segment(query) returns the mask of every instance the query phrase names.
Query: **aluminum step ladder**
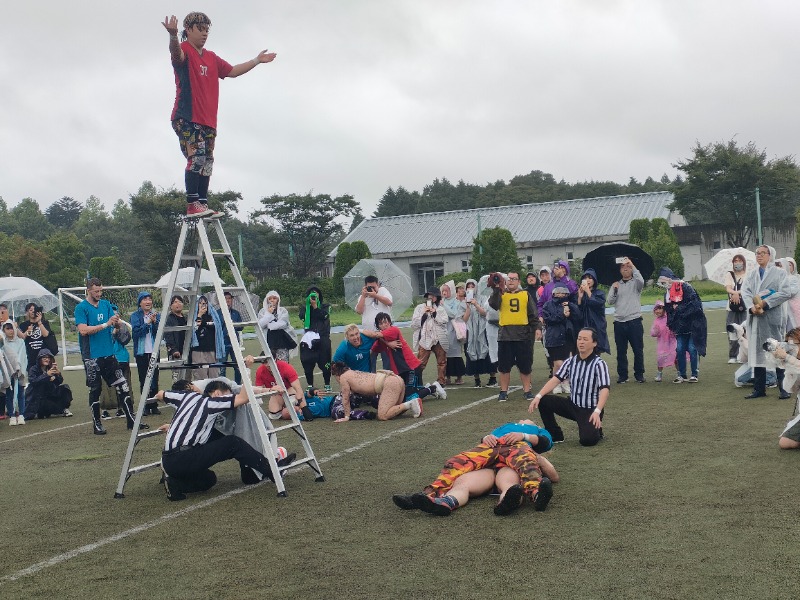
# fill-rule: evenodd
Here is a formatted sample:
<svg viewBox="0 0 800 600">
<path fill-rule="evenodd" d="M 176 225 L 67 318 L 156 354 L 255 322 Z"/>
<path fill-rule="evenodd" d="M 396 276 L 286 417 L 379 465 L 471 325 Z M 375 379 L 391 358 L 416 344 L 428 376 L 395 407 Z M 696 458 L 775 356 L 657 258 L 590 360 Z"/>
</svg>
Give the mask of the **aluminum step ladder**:
<svg viewBox="0 0 800 600">
<path fill-rule="evenodd" d="M 220 307 L 219 311 L 230 340 L 238 340 L 235 327 L 254 326 L 257 339 L 264 355 L 257 358 L 256 362 L 267 362 L 278 384 L 282 386 L 285 406 L 292 405 L 263 331 L 257 324 L 258 319 L 218 216 L 200 218 L 184 218 L 168 284 L 162 296 L 163 306 L 154 344 L 156 351 L 152 354 L 140 399 L 137 406 L 135 419 L 114 498 L 124 498 L 124 486 L 133 474 L 161 467 L 161 461 L 132 466 L 133 455 L 138 444 L 145 439 L 165 435 L 159 429 L 138 431 L 156 366 L 161 370 L 177 370 L 184 373 L 193 368 L 222 366 L 227 363 L 193 364 L 189 361 L 193 325 L 193 321 L 184 326 L 166 327 L 166 319 L 170 312 L 170 299 L 175 295 L 191 298 L 188 315 L 195 316 L 200 290 L 201 269 L 204 263 L 213 276 L 214 288 Z M 273 426 L 271 421 L 263 418 L 240 345 L 232 342 L 235 363 L 242 376 L 242 384 L 249 398 L 248 405 L 256 422 L 261 442 L 261 451 L 267 459 L 274 475 L 278 496 L 287 496 L 283 478 L 285 470 L 307 464 L 315 475 L 315 481 L 324 481 L 324 477 L 298 416 L 294 410 L 288 410 L 292 422 L 281 426 Z M 291 430 L 299 437 L 304 451 L 291 464 L 278 466 L 275 454 L 278 433 Z M 180 359 L 159 360 L 160 348 L 165 333 L 182 331 L 186 334 Z M 239 300 L 246 313 L 240 322 L 234 322 L 224 297 L 226 291 Z M 187 266 L 195 269 L 191 286 L 187 289 L 177 284 L 178 270 Z M 217 265 L 218 259 L 228 267 L 236 283 L 232 286 L 223 285 Z M 216 235 L 216 249 L 212 248 L 208 229 Z"/>
</svg>

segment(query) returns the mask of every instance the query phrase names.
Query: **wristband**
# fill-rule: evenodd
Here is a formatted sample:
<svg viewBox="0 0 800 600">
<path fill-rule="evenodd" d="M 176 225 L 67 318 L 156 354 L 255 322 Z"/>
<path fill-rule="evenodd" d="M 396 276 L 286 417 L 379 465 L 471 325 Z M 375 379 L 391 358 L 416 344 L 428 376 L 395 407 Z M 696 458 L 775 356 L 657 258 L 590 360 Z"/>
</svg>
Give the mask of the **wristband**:
<svg viewBox="0 0 800 600">
<path fill-rule="evenodd" d="M 110 322 L 106 322 L 102 324 L 102 328 L 105 329 L 106 329 L 110 326 Z"/>
<path fill-rule="evenodd" d="M 603 411 L 599 408 L 595 408 L 593 412 L 597 414 L 601 414 L 602 412 Z"/>
<path fill-rule="evenodd" d="M 541 399 L 542 397 L 543 396 L 539 393 L 537 393 L 534 397 L 535 398 L 537 398 Z"/>
<path fill-rule="evenodd" d="M 254 64 L 254 66 L 259 66 L 257 65 L 261 62 L 257 59 L 259 58 L 256 58 L 252 59 L 252 61 Z"/>
</svg>

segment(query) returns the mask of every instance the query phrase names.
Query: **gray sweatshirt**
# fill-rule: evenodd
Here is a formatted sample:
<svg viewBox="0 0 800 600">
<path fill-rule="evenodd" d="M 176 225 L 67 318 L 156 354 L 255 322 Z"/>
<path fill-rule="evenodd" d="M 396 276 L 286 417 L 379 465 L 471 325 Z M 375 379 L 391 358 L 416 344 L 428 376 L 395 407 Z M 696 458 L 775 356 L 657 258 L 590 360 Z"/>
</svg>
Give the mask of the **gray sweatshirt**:
<svg viewBox="0 0 800 600">
<path fill-rule="evenodd" d="M 608 304 L 615 307 L 614 322 L 625 322 L 642 318 L 641 309 L 641 295 L 644 285 L 644 281 L 641 273 L 637 270 L 633 270 L 633 278 L 627 281 L 619 280 L 618 289 L 613 286 L 609 289 L 608 300 Z"/>
</svg>

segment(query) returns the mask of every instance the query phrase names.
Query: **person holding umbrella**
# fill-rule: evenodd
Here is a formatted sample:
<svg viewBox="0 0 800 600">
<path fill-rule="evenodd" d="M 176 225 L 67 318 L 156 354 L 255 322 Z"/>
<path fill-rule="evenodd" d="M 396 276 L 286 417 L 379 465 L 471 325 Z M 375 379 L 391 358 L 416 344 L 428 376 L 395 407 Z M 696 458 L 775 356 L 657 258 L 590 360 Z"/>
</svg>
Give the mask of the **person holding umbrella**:
<svg viewBox="0 0 800 600">
<path fill-rule="evenodd" d="M 613 283 L 609 291 L 608 304 L 615 307 L 614 324 L 614 337 L 617 350 L 617 362 L 618 384 L 627 383 L 629 377 L 627 350 L 629 344 L 633 352 L 634 360 L 633 370 L 636 383 L 645 383 L 644 375 L 645 371 L 644 360 L 644 333 L 641 309 L 641 295 L 644 285 L 644 278 L 629 257 L 619 258 L 621 279 Z"/>
</svg>

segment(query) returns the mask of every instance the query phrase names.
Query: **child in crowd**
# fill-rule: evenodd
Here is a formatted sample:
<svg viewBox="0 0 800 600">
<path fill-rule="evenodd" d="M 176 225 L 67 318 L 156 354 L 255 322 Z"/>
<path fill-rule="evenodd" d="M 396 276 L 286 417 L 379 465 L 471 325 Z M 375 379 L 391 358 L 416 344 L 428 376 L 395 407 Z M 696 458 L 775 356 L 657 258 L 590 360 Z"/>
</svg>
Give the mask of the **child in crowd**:
<svg viewBox="0 0 800 600">
<path fill-rule="evenodd" d="M 6 413 L 9 419 L 9 426 L 25 425 L 24 411 L 25 407 L 25 388 L 27 384 L 27 353 L 25 343 L 17 334 L 17 330 L 13 321 L 9 319 L 2 325 L 3 333 L 3 352 L 9 367 L 10 377 L 10 385 L 5 391 L 6 407 Z"/>
<path fill-rule="evenodd" d="M 676 350 L 677 340 L 675 334 L 667 327 L 667 319 L 663 301 L 660 300 L 655 302 L 653 310 L 654 316 L 654 320 L 649 334 L 657 340 L 657 373 L 655 377 L 655 382 L 662 382 L 663 376 L 663 368 L 674 366 L 676 362 Z"/>
</svg>

